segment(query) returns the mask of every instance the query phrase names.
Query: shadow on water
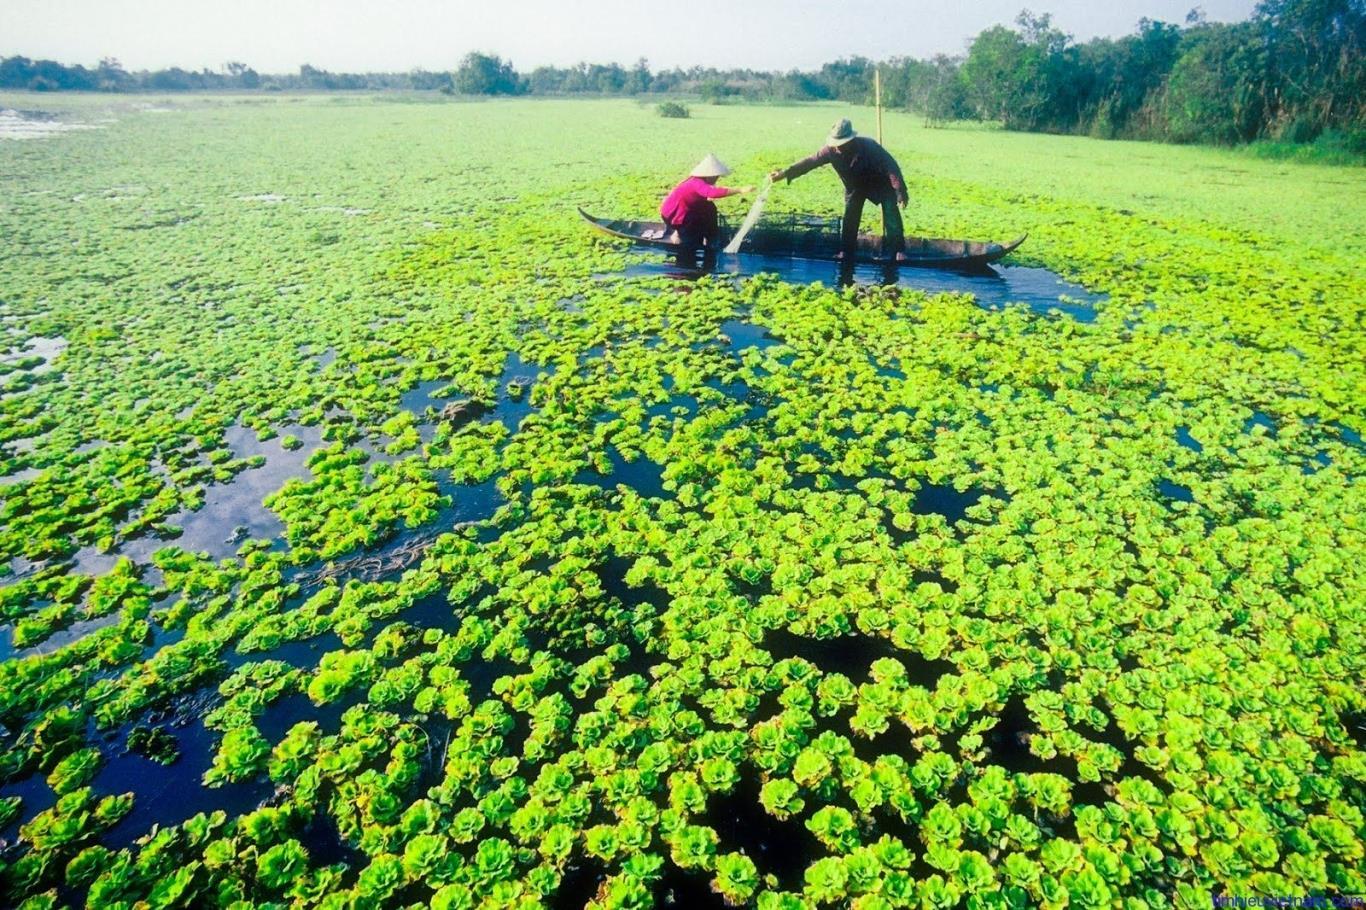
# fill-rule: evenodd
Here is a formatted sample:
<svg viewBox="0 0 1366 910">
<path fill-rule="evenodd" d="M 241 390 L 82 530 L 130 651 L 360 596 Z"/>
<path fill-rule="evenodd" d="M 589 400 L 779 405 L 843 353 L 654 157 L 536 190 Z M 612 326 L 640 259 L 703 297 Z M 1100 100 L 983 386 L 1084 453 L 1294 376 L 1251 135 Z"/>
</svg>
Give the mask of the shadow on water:
<svg viewBox="0 0 1366 910">
<path fill-rule="evenodd" d="M 889 268 L 874 264 L 860 264 L 851 268 L 834 262 L 743 254 L 719 257 L 717 274 L 746 277 L 769 272 L 792 284 L 820 284 L 831 288 L 859 285 L 894 286 L 933 294 L 948 293 L 971 293 L 979 306 L 993 309 L 1011 305 L 1024 305 L 1038 314 L 1056 310 L 1080 322 L 1092 322 L 1098 316 L 1094 306 L 1109 299 L 1107 295 L 1094 293 L 1044 268 L 1019 266 L 993 266 L 970 272 L 909 267 Z M 630 264 L 623 273 L 629 277 L 665 277 L 684 280 L 700 277 L 703 272 L 681 269 L 670 262 L 654 260 Z"/>
</svg>

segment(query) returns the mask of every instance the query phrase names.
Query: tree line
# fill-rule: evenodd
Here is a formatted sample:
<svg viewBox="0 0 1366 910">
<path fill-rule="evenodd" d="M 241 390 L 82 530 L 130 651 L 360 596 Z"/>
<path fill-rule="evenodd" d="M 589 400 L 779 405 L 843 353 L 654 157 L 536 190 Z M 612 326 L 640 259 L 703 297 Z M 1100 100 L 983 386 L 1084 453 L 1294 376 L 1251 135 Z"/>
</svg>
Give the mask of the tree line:
<svg viewBox="0 0 1366 910">
<path fill-rule="evenodd" d="M 1021 12 L 1013 27 L 993 26 L 975 36 L 964 55 L 916 59 L 900 57 L 877 63 L 859 56 L 828 63 L 817 70 L 781 72 L 703 68 L 652 70 L 644 58 L 632 65 L 583 63 L 572 67 L 541 66 L 524 73 L 496 55 L 470 53 L 450 72 L 335 74 L 306 64 L 295 74 L 265 75 L 237 61 L 218 69 L 127 72 L 112 58 L 92 68 L 14 57 L 0 59 L 0 88 L 37 90 L 140 91 L 309 90 L 420 90 L 472 95 L 694 95 L 711 102 L 833 100 L 870 103 L 874 68 L 881 70 L 884 105 L 921 112 L 931 124 L 964 119 L 1000 121 L 1007 129 L 1087 134 L 1099 137 L 1232 144 L 1268 139 L 1300 144 L 1325 138 L 1366 154 L 1366 0 L 1262 0 L 1246 22 L 1210 23 L 1195 11 L 1181 25 L 1144 19 L 1129 36 L 1077 42 L 1054 26 L 1050 16 Z"/>
</svg>

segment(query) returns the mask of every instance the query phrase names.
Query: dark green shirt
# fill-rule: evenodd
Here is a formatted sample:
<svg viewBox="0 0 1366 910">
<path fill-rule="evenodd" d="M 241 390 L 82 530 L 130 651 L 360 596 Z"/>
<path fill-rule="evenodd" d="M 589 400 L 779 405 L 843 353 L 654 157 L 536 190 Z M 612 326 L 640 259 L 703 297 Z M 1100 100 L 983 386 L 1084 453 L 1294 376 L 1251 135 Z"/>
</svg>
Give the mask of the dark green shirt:
<svg viewBox="0 0 1366 910">
<path fill-rule="evenodd" d="M 846 196 L 858 194 L 875 202 L 882 202 L 890 191 L 899 198 L 906 196 L 905 183 L 897 162 L 882 146 L 871 138 L 857 136 L 840 146 L 824 146 L 814 154 L 794 164 L 783 171 L 782 176 L 790 181 L 818 167 L 828 164 L 834 168 L 844 185 Z"/>
</svg>

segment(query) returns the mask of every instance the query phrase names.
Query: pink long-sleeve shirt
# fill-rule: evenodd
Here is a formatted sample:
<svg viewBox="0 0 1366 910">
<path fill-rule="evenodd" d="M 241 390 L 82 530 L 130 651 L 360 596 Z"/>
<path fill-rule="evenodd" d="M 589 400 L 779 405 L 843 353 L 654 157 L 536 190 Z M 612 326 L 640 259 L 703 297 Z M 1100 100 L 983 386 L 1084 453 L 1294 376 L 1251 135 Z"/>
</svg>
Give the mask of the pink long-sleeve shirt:
<svg viewBox="0 0 1366 910">
<path fill-rule="evenodd" d="M 667 223 L 676 225 L 686 220 L 689 214 L 710 203 L 712 199 L 723 198 L 734 193 L 732 189 L 712 184 L 699 177 L 689 177 L 679 184 L 666 198 L 661 206 L 660 213 Z"/>
</svg>

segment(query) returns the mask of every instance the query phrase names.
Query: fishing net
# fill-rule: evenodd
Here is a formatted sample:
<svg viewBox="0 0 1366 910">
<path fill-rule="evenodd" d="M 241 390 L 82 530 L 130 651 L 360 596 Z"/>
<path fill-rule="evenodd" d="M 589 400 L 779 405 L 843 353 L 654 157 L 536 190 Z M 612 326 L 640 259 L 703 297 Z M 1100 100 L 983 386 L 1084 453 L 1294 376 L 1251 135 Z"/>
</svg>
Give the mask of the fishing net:
<svg viewBox="0 0 1366 910">
<path fill-rule="evenodd" d="M 771 179 L 766 179 L 759 191 L 744 221 L 724 250 L 728 254 L 734 254 L 738 252 L 746 236 L 757 223 L 762 214 L 772 183 Z"/>
</svg>

